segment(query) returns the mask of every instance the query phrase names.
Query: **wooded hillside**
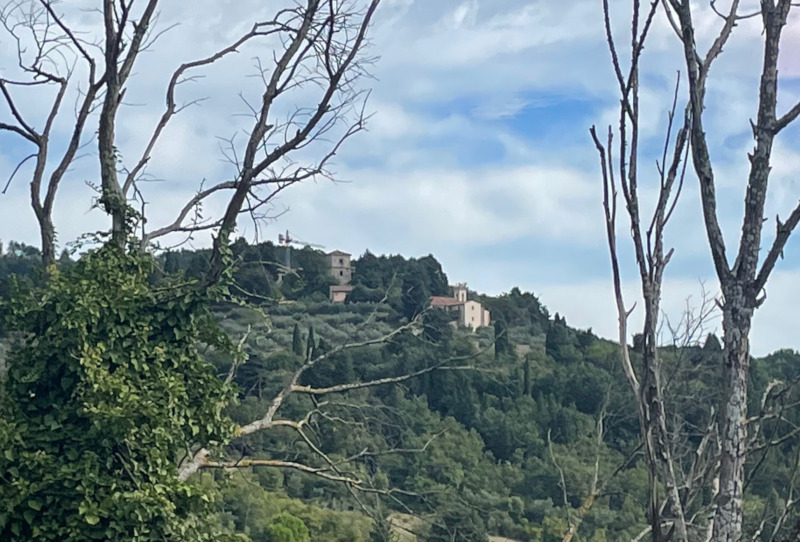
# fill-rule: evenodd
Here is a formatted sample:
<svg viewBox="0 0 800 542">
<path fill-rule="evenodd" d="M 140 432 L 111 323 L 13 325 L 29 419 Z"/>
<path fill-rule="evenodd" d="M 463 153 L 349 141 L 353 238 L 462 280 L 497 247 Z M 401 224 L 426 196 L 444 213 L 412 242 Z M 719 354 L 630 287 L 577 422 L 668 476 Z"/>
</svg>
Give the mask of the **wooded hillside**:
<svg viewBox="0 0 800 542">
<path fill-rule="evenodd" d="M 446 293 L 447 278 L 435 258 L 378 257 L 368 253 L 357 260 L 355 282 L 369 298 L 336 305 L 324 299 L 327 273 L 318 251 L 296 251 L 299 269 L 280 286 L 269 262 L 281 257 L 271 245 L 238 245 L 235 276 L 238 293 L 212 305 L 212 314 L 233 341 L 239 341 L 247 360 L 231 372 L 231 357 L 208 345 L 202 352 L 221 376 L 231 373 L 238 400 L 224 413 L 243 425 L 265 410 L 293 372 L 309 358 L 331 353 L 303 375 L 300 385 L 322 390 L 343 384 L 418 374 L 394 383 L 321 395 L 288 395 L 279 419 L 303 421 L 302 431 L 289 424 L 240 438 L 219 452 L 229 461 L 260 467 L 206 470 L 196 482 L 216 495 L 213 506 L 220 526 L 253 541 L 328 540 L 346 542 L 390 540 L 408 527 L 420 541 L 487 540 L 489 534 L 522 541 L 633 540 L 647 529 L 645 514 L 647 476 L 642 462 L 636 413 L 618 359 L 618 346 L 587 331 L 572 329 L 564 317 L 549 312 L 533 294 L 514 289 L 498 297 L 474 295 L 490 308 L 496 325 L 473 332 L 454 327 L 451 317 L 441 311 L 409 306 L 402 284 L 420 283 L 427 293 Z M 785 501 L 795 489 L 798 460 L 794 385 L 800 375 L 800 354 L 786 350 L 752 362 L 751 412 L 768 413 L 753 434 L 754 458 L 748 466 L 748 533 L 789 532 L 797 518 L 792 502 Z M 721 351 L 718 338 L 710 334 L 694 345 L 662 348 L 666 396 L 681 418 L 674 439 L 689 451 L 704 438 L 720 394 L 717 383 Z M 15 245 L 0 258 L 4 293 L 10 281 L 37 280 L 35 250 Z M 204 250 L 162 254 L 151 279 L 154 283 L 193 273 L 192 262 L 206 257 Z M 702 511 L 713 494 L 709 486 L 689 506 Z M 420 313 L 420 325 L 390 335 Z M 366 346 L 337 350 L 341 345 L 358 343 Z M 694 459 L 690 453 L 676 460 L 688 464 Z M 709 480 L 686 480 L 686 484 L 707 484 Z M 66 256 L 60 262 L 65 269 L 72 265 Z"/>
</svg>

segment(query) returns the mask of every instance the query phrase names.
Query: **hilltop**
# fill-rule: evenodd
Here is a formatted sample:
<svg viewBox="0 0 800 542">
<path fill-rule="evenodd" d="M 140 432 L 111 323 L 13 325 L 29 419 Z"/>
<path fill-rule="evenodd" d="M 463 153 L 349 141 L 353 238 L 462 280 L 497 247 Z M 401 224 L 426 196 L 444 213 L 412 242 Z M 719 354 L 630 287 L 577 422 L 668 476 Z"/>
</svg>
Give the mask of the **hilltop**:
<svg viewBox="0 0 800 542">
<path fill-rule="evenodd" d="M 317 397 L 292 397 L 281 414 L 287 420 L 308 419 L 308 432 L 300 434 L 289 426 L 251 435 L 221 451 L 228 459 L 310 465 L 319 472 L 359 478 L 373 493 L 350 492 L 351 486 L 294 468 L 255 467 L 227 474 L 219 469 L 202 475 L 201 482 L 216 491 L 219 522 L 254 541 L 272 541 L 270 527 L 289 515 L 303 522 L 313 540 L 357 542 L 389 540 L 382 526 L 400 518 L 421 542 L 448 542 L 456 532 L 468 541 L 487 541 L 489 536 L 522 541 L 560 541 L 572 525 L 581 541 L 630 540 L 645 530 L 646 472 L 641 463 L 635 408 L 620 368 L 618 346 L 585 330 L 572 329 L 563 317 L 543 306 L 534 294 L 514 288 L 499 297 L 465 292 L 491 312 L 492 325 L 475 328 L 459 325 L 455 313 L 428 305 L 432 296 L 453 296 L 446 273 L 432 254 L 419 259 L 368 254 L 353 259 L 352 290 L 341 304 L 329 300 L 329 287 L 335 283 L 324 253 L 309 248 L 293 251 L 291 269 L 286 270 L 281 246 L 237 242 L 233 254 L 239 259 L 230 300 L 214 304 L 213 313 L 232 340 L 240 342 L 248 360 L 233 373 L 239 401 L 227 411 L 236 423 L 245 423 L 264 411 L 294 369 L 310 356 L 332 353 L 301 382 L 316 389 L 420 372 L 420 376 L 394 384 Z M 720 394 L 715 379 L 721 359 L 719 341 L 711 334 L 696 345 L 663 348 L 662 357 L 673 411 L 682 413 L 680 440 L 698 441 Z M 797 433 L 778 422 L 768 428 L 783 442 L 752 467 L 747 506 L 767 513 L 796 466 Z M 753 410 L 772 380 L 795 381 L 800 377 L 800 354 L 781 350 L 752 364 Z M 208 252 L 183 250 L 160 255 L 156 282 L 179 276 L 191 278 L 202 271 Z M 15 244 L 0 260 L 1 292 L 6 295 L 9 274 L 17 273 L 37 279 L 36 250 Z M 223 377 L 231 371 L 231 360 L 209 347 L 205 355 Z M 800 423 L 800 416 L 792 409 L 783 414 L 785 423 Z M 369 343 L 366 347 L 337 351 L 343 343 Z M 698 508 L 712 497 L 708 491 L 698 496 Z M 420 325 L 391 334 L 416 319 Z"/>
</svg>

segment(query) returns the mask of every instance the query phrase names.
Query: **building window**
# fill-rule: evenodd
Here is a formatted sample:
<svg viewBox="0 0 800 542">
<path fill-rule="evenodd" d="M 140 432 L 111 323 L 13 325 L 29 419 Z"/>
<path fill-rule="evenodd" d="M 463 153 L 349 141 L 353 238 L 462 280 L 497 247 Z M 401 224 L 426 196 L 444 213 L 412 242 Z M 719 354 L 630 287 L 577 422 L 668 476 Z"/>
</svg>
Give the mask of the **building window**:
<svg viewBox="0 0 800 542">
<path fill-rule="evenodd" d="M 339 276 L 343 276 L 344 274 L 344 273 L 341 269 L 339 272 Z"/>
<path fill-rule="evenodd" d="M 339 263 L 340 265 L 344 265 L 344 261 L 343 258 L 339 258 Z"/>
</svg>

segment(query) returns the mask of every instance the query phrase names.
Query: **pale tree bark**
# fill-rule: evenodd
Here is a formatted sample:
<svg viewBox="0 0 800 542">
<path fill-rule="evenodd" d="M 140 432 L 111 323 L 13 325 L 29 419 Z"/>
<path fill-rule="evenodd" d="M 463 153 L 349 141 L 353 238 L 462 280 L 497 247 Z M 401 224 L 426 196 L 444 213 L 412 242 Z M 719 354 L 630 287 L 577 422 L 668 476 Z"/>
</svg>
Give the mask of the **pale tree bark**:
<svg viewBox="0 0 800 542">
<path fill-rule="evenodd" d="M 724 389 L 717 430 L 719 467 L 714 477 L 715 503 L 708 522 L 706 539 L 715 542 L 741 541 L 743 524 L 744 467 L 748 451 L 747 385 L 749 364 L 749 338 L 754 312 L 765 298 L 764 289 L 770 274 L 788 239 L 800 220 L 800 204 L 793 210 L 785 222 L 777 219 L 775 239 L 761 262 L 759 258 L 772 151 L 775 137 L 800 115 L 800 102 L 779 117 L 777 112 L 778 58 L 782 31 L 793 6 L 789 0 L 762 0 L 757 13 L 739 14 L 739 0 L 732 0 L 727 12 L 720 12 L 712 1 L 711 6 L 721 20 L 721 29 L 707 52 L 701 55 L 696 46 L 692 4 L 686 0 L 661 0 L 668 21 L 680 39 L 688 79 L 689 95 L 684 127 L 695 172 L 699 180 L 705 228 L 715 270 L 720 283 L 724 357 L 722 368 Z M 717 212 L 717 200 L 713 167 L 703 121 L 707 81 L 712 63 L 721 53 L 738 22 L 750 17 L 759 17 L 763 25 L 764 50 L 760 78 L 756 121 L 751 123 L 756 148 L 748 155 L 750 165 L 744 202 L 745 209 L 735 260 L 730 265 Z M 638 66 L 633 61 L 627 79 L 620 67 L 608 20 L 608 5 L 604 4 L 608 37 L 622 101 L 619 180 L 631 220 L 634 245 L 642 283 L 645 321 L 643 358 L 657 360 L 657 351 L 650 342 L 647 329 L 657 312 L 657 300 L 660 292 L 660 276 L 669 254 L 649 272 L 649 234 L 658 234 L 657 228 L 648 230 L 648 251 L 642 250 L 635 185 L 637 120 L 636 77 Z M 620 322 L 620 342 L 627 340 L 627 310 L 622 299 L 613 227 L 615 214 L 615 181 L 611 164 L 611 134 L 604 144 L 593 131 L 595 143 L 601 155 L 605 184 L 606 215 Z M 656 393 L 646 393 L 640 398 L 658 397 L 657 377 L 648 377 L 646 361 L 640 384 L 632 367 L 625 368 L 629 380 L 643 389 L 651 389 Z M 636 49 L 642 46 L 636 32 L 639 23 L 638 2 L 634 2 L 632 57 L 637 62 Z M 640 406 L 643 432 L 646 436 L 648 423 L 659 420 L 660 414 L 649 416 L 645 407 Z M 658 523 L 651 524 L 653 539 L 659 540 Z M 656 499 L 651 495 L 651 519 L 657 512 Z M 677 518 L 675 533 L 682 539 L 681 520 Z M 623 347 L 623 363 L 630 365 L 630 358 Z M 669 489 L 671 475 L 668 470 L 664 481 Z M 661 195 L 655 209 L 657 215 L 662 199 Z M 631 125 L 630 134 L 626 130 L 628 121 Z M 781 512 L 782 523 L 787 515 Z"/>
<path fill-rule="evenodd" d="M 733 0 L 727 13 L 717 12 L 722 21 L 720 32 L 705 55 L 699 53 L 696 46 L 692 4 L 685 0 L 664 0 L 668 17 L 681 42 L 688 75 L 691 116 L 690 138 L 693 165 L 699 181 L 705 228 L 714 265 L 721 286 L 725 361 L 722 369 L 725 389 L 720 419 L 721 457 L 719 484 L 711 540 L 715 542 L 737 542 L 742 539 L 743 519 L 744 466 L 747 456 L 747 392 L 751 325 L 754 312 L 764 300 L 764 289 L 778 257 L 800 218 L 800 204 L 793 210 L 786 222 L 776 219 L 776 236 L 764 260 L 759 264 L 764 216 L 774 140 L 781 130 L 794 121 L 800 113 L 800 103 L 780 117 L 777 112 L 778 74 L 777 66 L 782 33 L 792 6 L 791 0 L 761 0 L 757 15 L 763 24 L 763 52 L 755 123 L 751 121 L 755 147 L 748 156 L 750 164 L 744 200 L 744 214 L 736 255 L 732 266 L 728 258 L 717 211 L 715 177 L 703 120 L 706 103 L 706 84 L 712 63 L 721 53 L 738 21 L 749 15 L 739 13 L 739 0 Z"/>
<path fill-rule="evenodd" d="M 232 266 L 228 248 L 241 216 L 248 215 L 256 224 L 267 216 L 274 197 L 297 183 L 321 178 L 335 180 L 328 164 L 344 144 L 365 127 L 367 90 L 362 85 L 375 59 L 367 55 L 368 31 L 381 0 L 345 1 L 304 0 L 287 2 L 284 9 L 267 6 L 254 15 L 251 27 L 212 54 L 180 65 L 166 78 L 165 107 L 134 159 L 118 156 L 117 129 L 127 90 L 136 77 L 135 64 L 143 52 L 156 48 L 159 0 L 98 0 L 94 10 L 84 11 L 103 21 L 96 36 L 70 21 L 70 11 L 57 11 L 64 5 L 52 0 L 17 0 L 0 9 L 0 23 L 16 43 L 22 80 L 0 77 L 0 97 L 9 114 L 0 118 L 0 129 L 18 137 L 32 146 L 32 155 L 23 159 L 7 183 L 32 160 L 31 201 L 41 230 L 43 261 L 48 266 L 55 261 L 56 236 L 53 216 L 58 188 L 66 180 L 80 149 L 95 141 L 100 175 L 98 206 L 108 214 L 111 228 L 100 236 L 105 242 L 122 247 L 137 244 L 143 251 L 168 235 L 189 235 L 203 230 L 214 233 L 210 263 L 203 279 L 191 286 L 203 292 L 220 282 Z M 250 110 L 244 138 L 226 138 L 222 156 L 232 165 L 230 177 L 207 180 L 176 211 L 170 223 L 150 226 L 145 214 L 148 195 L 142 180 L 171 121 L 203 100 L 180 102 L 181 83 L 198 80 L 203 70 L 256 43 L 260 46 L 253 73 L 262 84 L 257 104 L 242 98 Z M 414 321 L 377 340 L 346 345 L 305 362 L 276 394 L 261 417 L 238 427 L 236 438 L 279 427 L 290 428 L 324 461 L 316 466 L 278 459 L 231 462 L 211 454 L 211 444 L 192 450 L 179 467 L 179 477 L 184 480 L 200 469 L 267 465 L 295 469 L 367 490 L 361 479 L 343 470 L 315 446 L 307 431 L 311 418 L 325 415 L 317 408 L 300 420 L 279 419 L 278 414 L 288 396 L 337 397 L 355 390 L 400 383 L 434 370 L 455 370 L 451 360 L 413 373 L 362 382 L 345 382 L 326 388 L 311 388 L 300 381 L 304 374 L 340 351 L 384 343 L 418 322 Z M 48 171 L 56 121 L 67 116 L 63 102 L 71 95 L 79 95 L 73 129 L 54 170 Z M 28 119 L 18 105 L 18 96 L 31 86 L 52 87 L 53 99 L 43 119 Z M 222 199 L 224 209 L 219 215 L 200 219 L 198 208 L 211 198 Z M 88 125 L 97 123 L 96 140 Z"/>
<path fill-rule="evenodd" d="M 583 498 L 579 507 L 573 511 L 569 502 L 565 475 L 554 451 L 549 429 L 547 436 L 548 449 L 551 461 L 559 472 L 559 484 L 562 490 L 563 503 L 567 522 L 567 528 L 562 536 L 562 542 L 573 542 L 586 516 L 590 512 L 597 500 L 603 496 L 609 483 L 622 471 L 635 462 L 636 457 L 639 453 L 639 448 L 635 449 L 624 461 L 617 465 L 615 469 L 605 476 L 601 476 L 601 457 L 604 444 L 604 426 L 606 415 L 606 409 L 603 405 L 596 421 L 595 444 L 595 454 L 592 474 L 588 492 Z"/>
<path fill-rule="evenodd" d="M 0 8 L 0 22 L 17 47 L 20 79 L 0 77 L 0 93 L 8 111 L 7 118 L 0 117 L 0 129 L 16 135 L 32 146 L 32 153 L 21 160 L 5 187 L 33 160 L 30 179 L 31 201 L 41 232 L 43 260 L 47 266 L 55 260 L 56 234 L 53 213 L 57 191 L 78 157 L 78 151 L 92 141 L 95 131 L 86 127 L 97 121 L 96 148 L 101 180 L 94 187 L 99 193 L 98 204 L 110 216 L 111 228 L 100 235 L 120 246 L 132 241 L 146 248 L 155 240 L 171 234 L 189 234 L 203 230 L 215 231 L 214 251 L 204 288 L 217 280 L 226 268 L 224 251 L 242 213 L 257 221 L 264 219 L 275 196 L 295 183 L 318 178 L 333 179 L 327 165 L 345 142 L 364 128 L 367 90 L 359 86 L 375 59 L 366 55 L 367 33 L 381 0 L 358 2 L 326 2 L 322 0 L 304 0 L 284 9 L 265 7 L 266 14 L 254 13 L 251 28 L 212 54 L 180 65 L 167 79 L 166 106 L 139 156 L 129 163 L 117 153 L 116 127 L 129 83 L 136 77 L 134 67 L 142 52 L 154 49 L 160 34 L 155 28 L 160 0 L 99 0 L 93 13 L 102 16 L 101 31 L 96 35 L 78 30 L 54 0 L 19 0 Z M 269 40 L 280 44 L 275 51 L 272 46 L 256 60 L 255 74 L 264 82 L 259 104 L 249 104 L 253 121 L 242 144 L 230 137 L 223 155 L 234 167 L 235 173 L 231 178 L 204 181 L 169 224 L 149 226 L 145 214 L 148 195 L 140 183 L 169 123 L 180 113 L 203 100 L 180 102 L 179 88 L 185 81 L 196 81 L 202 69 L 223 61 L 246 46 Z M 64 103 L 74 95 L 78 96 L 72 134 L 51 172 L 53 128 L 57 120 L 67 118 Z M 18 106 L 19 96 L 32 86 L 52 88 L 52 104 L 43 119 L 27 114 Z M 210 197 L 227 197 L 224 213 L 201 220 L 196 210 Z M 312 145 L 318 152 L 315 161 L 303 161 L 293 156 Z M 308 103 L 308 87 L 319 90 L 314 102 Z M 294 101 L 303 89 L 303 103 Z"/>
<path fill-rule="evenodd" d="M 678 84 L 669 118 L 663 153 L 657 168 L 658 195 L 652 216 L 644 220 L 640 210 L 638 152 L 639 138 L 639 63 L 647 35 L 659 6 L 657 0 L 651 3 L 641 22 L 640 1 L 634 0 L 629 66 L 624 67 L 613 34 L 608 0 L 603 1 L 603 10 L 606 34 L 614 71 L 620 92 L 620 104 L 616 165 L 614 161 L 614 132 L 610 126 L 603 141 L 593 126 L 591 134 L 599 154 L 603 181 L 603 197 L 607 237 L 611 259 L 613 280 L 619 323 L 619 338 L 623 368 L 635 399 L 648 474 L 649 489 L 647 511 L 652 541 L 657 542 L 670 538 L 663 528 L 667 519 L 674 539 L 683 542 L 689 541 L 688 525 L 680 492 L 682 481 L 676 466 L 666 419 L 659 352 L 657 347 L 663 272 L 673 252 L 664 248 L 664 230 L 671 217 L 683 184 L 683 163 L 687 145 L 687 132 L 691 117 L 687 107 L 678 119 L 678 128 L 673 141 L 673 133 L 678 101 Z M 616 220 L 618 187 L 622 192 L 629 222 L 641 290 L 642 309 L 644 314 L 641 369 L 634 369 L 628 345 L 628 318 L 632 310 L 627 308 L 623 296 L 616 233 Z M 662 483 L 666 489 L 666 497 L 658 494 Z M 662 510 L 664 500 L 668 506 Z"/>
<path fill-rule="evenodd" d="M 39 225 L 43 265 L 48 266 L 55 261 L 56 230 L 52 217 L 57 191 L 68 170 L 76 159 L 79 151 L 85 144 L 83 140 L 87 122 L 105 83 L 105 76 L 98 71 L 96 59 L 87 51 L 90 45 L 66 25 L 54 8 L 52 2 L 42 0 L 38 2 L 18 2 L 8 3 L 0 9 L 0 22 L 17 48 L 19 78 L 0 77 L 0 92 L 9 112 L 9 118 L 0 122 L 0 130 L 16 134 L 32 146 L 32 152 L 21 160 L 5 184 L 4 194 L 16 174 L 29 160 L 33 160 L 33 169 L 29 183 L 31 204 Z M 54 168 L 48 172 L 47 162 L 51 157 L 51 139 L 56 120 L 67 115 L 65 101 L 68 93 L 80 87 L 82 91 L 76 103 L 73 129 Z M 33 87 L 51 89 L 51 102 L 43 108 L 44 116 L 37 119 L 28 118 L 18 105 L 18 97 Z M 87 75 L 81 87 L 74 73 L 79 65 L 84 65 Z M 52 62 L 57 57 L 64 62 Z"/>
<path fill-rule="evenodd" d="M 229 460 L 210 447 L 199 447 L 186 456 L 179 466 L 179 479 L 186 480 L 202 469 L 235 469 L 264 466 L 297 470 L 329 480 L 344 483 L 349 489 L 390 495 L 400 490 L 395 489 L 379 490 L 369 485 L 366 477 L 346 468 L 363 457 L 378 455 L 376 451 L 366 448 L 342 461 L 335 461 L 317 446 L 309 433 L 309 429 L 314 418 L 327 417 L 325 397 L 344 397 L 350 392 L 389 385 L 396 385 L 435 371 L 477 371 L 475 363 L 487 350 L 463 357 L 446 359 L 414 372 L 364 381 L 346 382 L 325 387 L 314 387 L 300 383 L 304 376 L 314 368 L 329 362 L 338 354 L 351 350 L 386 344 L 401 333 L 419 328 L 426 312 L 411 321 L 378 338 L 343 344 L 321 355 L 314 355 L 310 348 L 305 362 L 292 372 L 283 385 L 269 400 L 269 405 L 262 417 L 237 427 L 232 441 L 260 432 L 283 428 L 292 429 L 307 448 L 320 461 L 319 465 L 276 458 L 248 458 Z M 307 411 L 301 419 L 285 419 L 278 415 L 291 396 L 314 397 L 314 407 Z M 419 449 L 391 449 L 381 454 L 400 454 L 423 453 L 431 441 Z M 233 366 L 227 378 L 232 378 L 237 366 Z M 343 423 L 341 417 L 336 417 L 336 422 Z M 246 337 L 239 342 L 241 347 Z"/>
</svg>

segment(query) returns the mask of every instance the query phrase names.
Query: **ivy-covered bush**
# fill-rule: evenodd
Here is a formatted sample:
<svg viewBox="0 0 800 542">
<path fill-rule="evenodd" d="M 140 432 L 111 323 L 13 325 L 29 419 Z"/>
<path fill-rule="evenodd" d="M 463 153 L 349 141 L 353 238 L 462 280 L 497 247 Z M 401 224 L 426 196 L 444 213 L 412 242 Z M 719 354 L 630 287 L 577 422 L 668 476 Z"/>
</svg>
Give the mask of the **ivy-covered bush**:
<svg viewBox="0 0 800 542">
<path fill-rule="evenodd" d="M 150 256 L 107 246 L 83 255 L 76 265 L 62 271 L 51 269 L 42 286 L 13 284 L 10 299 L 0 304 L 2 321 L 20 337 L 8 356 L 8 370 L 0 400 L 0 541 L 166 540 L 219 540 L 222 535 L 208 525 L 211 498 L 196 485 L 178 480 L 178 462 L 192 446 L 222 443 L 231 435 L 233 424 L 221 414 L 231 397 L 230 390 L 198 352 L 199 344 L 230 350 L 231 346 L 207 312 L 206 294 L 189 286 L 152 285 L 147 281 L 154 265 Z"/>
</svg>

